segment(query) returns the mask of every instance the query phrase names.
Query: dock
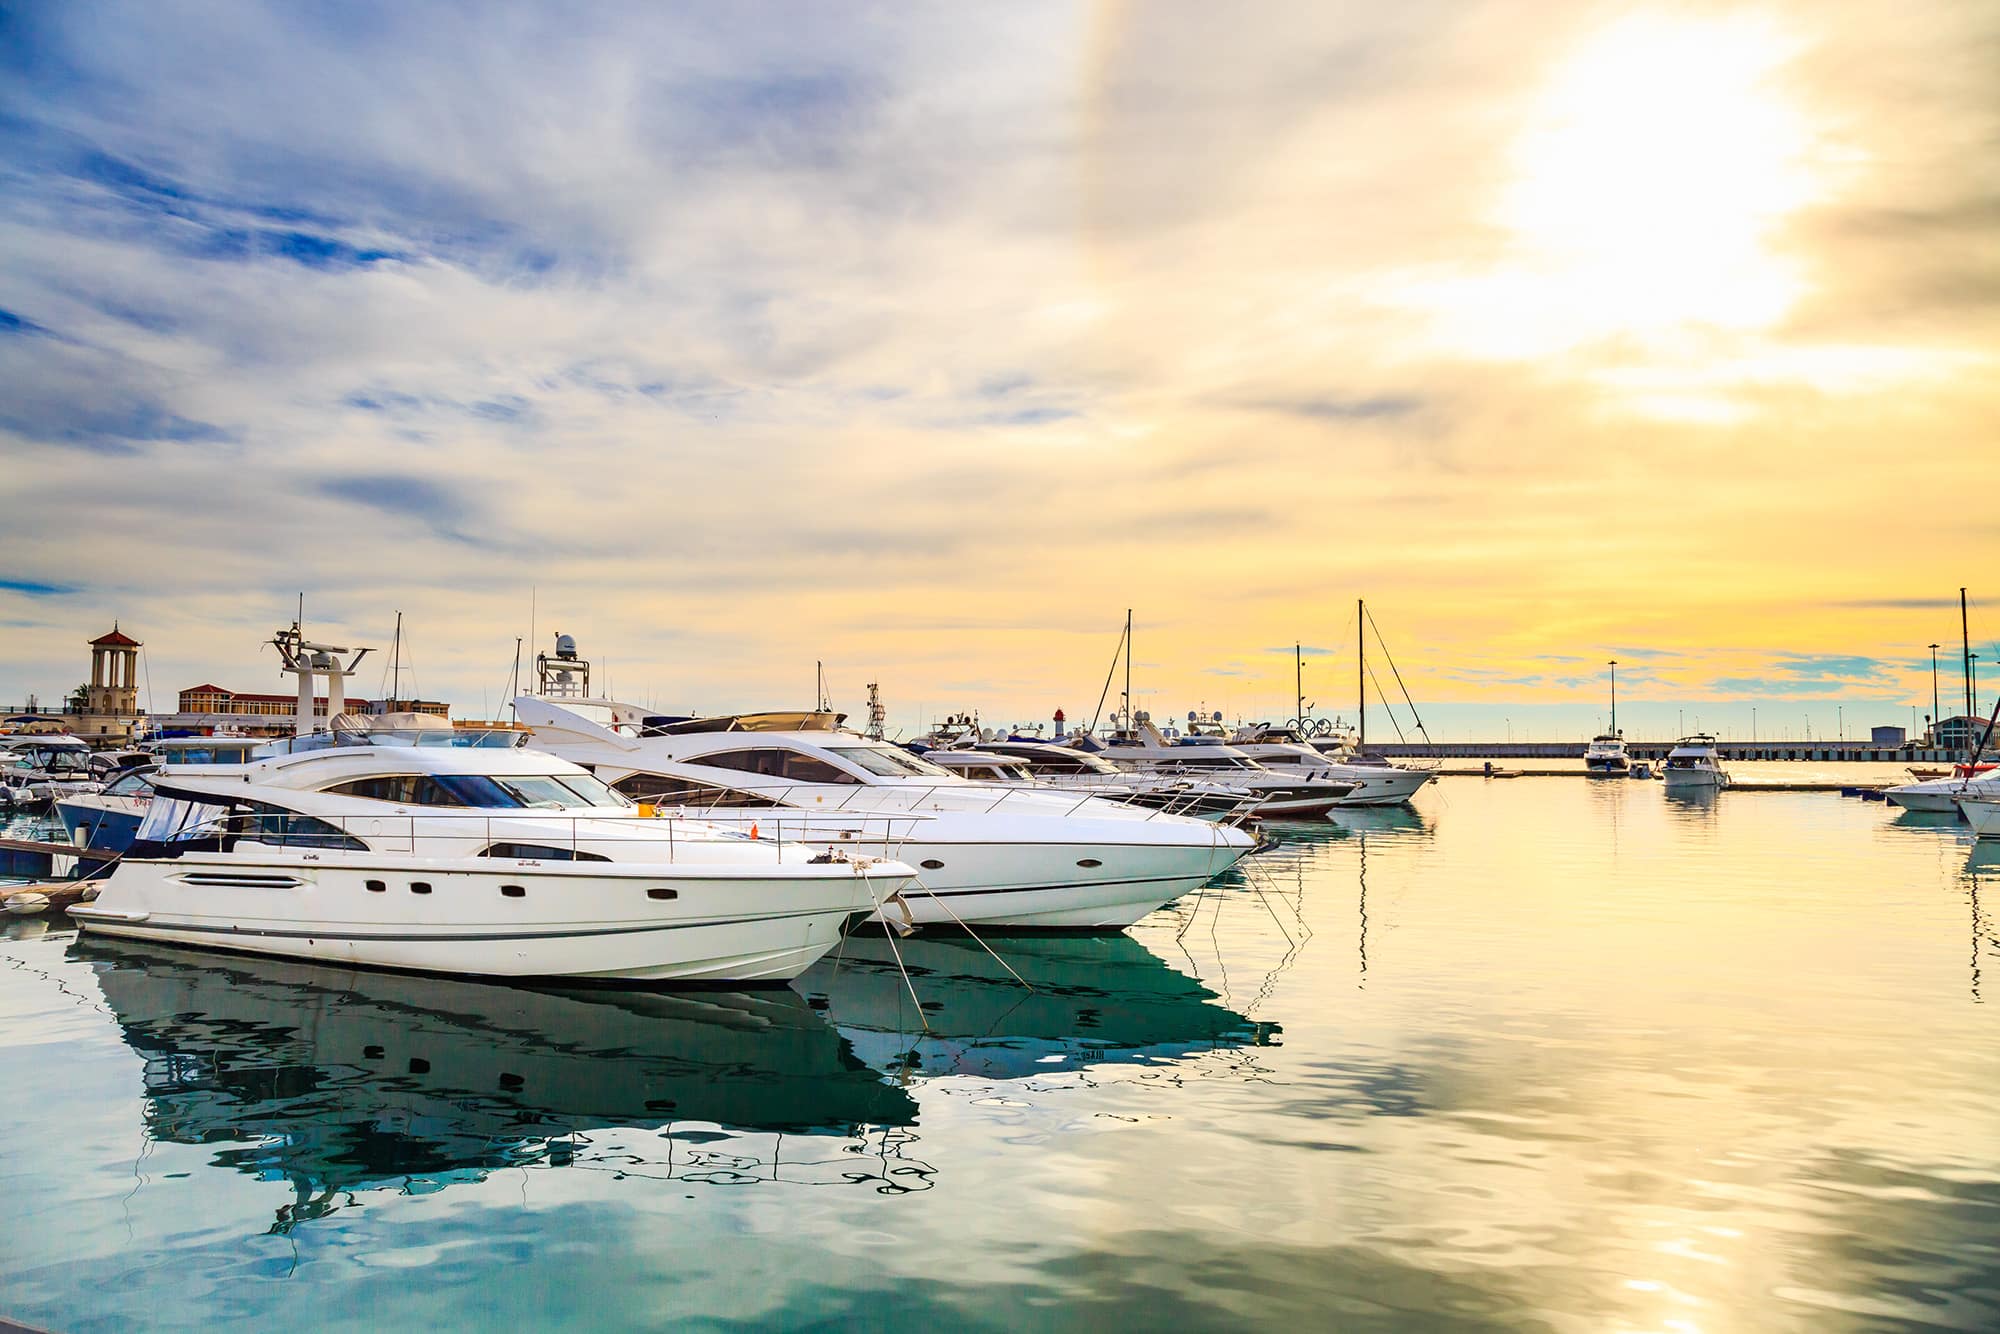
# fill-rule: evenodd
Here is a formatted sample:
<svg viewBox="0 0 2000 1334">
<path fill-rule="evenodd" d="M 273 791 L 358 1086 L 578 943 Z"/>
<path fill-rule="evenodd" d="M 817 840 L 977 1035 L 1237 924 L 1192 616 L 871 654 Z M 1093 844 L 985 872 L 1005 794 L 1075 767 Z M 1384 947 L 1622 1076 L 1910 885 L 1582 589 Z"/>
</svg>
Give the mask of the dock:
<svg viewBox="0 0 2000 1334">
<path fill-rule="evenodd" d="M 16 877 L 43 879 L 54 875 L 55 858 L 79 858 L 79 864 L 100 865 L 110 859 L 104 854 L 92 855 L 68 842 L 8 837 L 0 837 L 0 877 Z"/>
<path fill-rule="evenodd" d="M 1816 781 L 1734 782 L 1725 790 L 1732 792 L 1798 792 L 1843 793 L 1860 791 L 1879 792 L 1897 784 L 1890 782 L 1862 782 L 1831 780 Z M 1441 768 L 1435 771 L 1439 776 L 1492 778 L 1549 777 L 1587 779 L 1609 783 L 1629 781 L 1640 784 L 1656 783 L 1658 779 L 1632 779 L 1623 775 L 1616 776 L 1575 769 L 1533 769 L 1509 768 L 1489 774 L 1482 768 Z"/>
</svg>

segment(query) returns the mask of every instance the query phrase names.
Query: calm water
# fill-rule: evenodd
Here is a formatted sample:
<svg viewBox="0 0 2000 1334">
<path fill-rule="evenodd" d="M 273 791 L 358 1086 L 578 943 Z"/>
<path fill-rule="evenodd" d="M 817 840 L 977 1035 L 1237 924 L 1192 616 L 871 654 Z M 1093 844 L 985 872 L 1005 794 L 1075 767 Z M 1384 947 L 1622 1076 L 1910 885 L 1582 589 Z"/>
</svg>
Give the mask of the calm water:
<svg viewBox="0 0 2000 1334">
<path fill-rule="evenodd" d="M 80 942 L 70 930 L 14 921 L 0 944 L 0 1315 L 64 1330 L 240 1323 L 297 1328 L 733 1325 L 1102 1329 L 1116 1325 L 1747 1330 L 2000 1326 L 2000 847 L 1976 850 L 1961 829 L 1831 795 L 1735 792 L 1701 803 L 1619 781 L 1443 779 L 1420 805 L 1301 833 L 1249 873 L 1111 939 L 996 942 L 1032 993 L 969 941 L 902 942 L 927 1032 L 884 940 L 860 940 L 786 992 L 677 995 L 508 989 Z"/>
</svg>

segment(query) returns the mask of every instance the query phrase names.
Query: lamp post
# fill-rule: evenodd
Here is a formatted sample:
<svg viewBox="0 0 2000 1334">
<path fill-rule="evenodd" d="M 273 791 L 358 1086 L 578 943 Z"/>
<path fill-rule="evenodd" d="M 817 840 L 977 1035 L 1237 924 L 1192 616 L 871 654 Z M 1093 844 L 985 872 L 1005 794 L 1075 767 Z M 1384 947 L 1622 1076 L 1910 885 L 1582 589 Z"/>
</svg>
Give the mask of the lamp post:
<svg viewBox="0 0 2000 1334">
<path fill-rule="evenodd" d="M 1931 662 L 1933 678 L 1933 711 L 1931 716 L 1932 726 L 1941 716 L 1939 710 L 1939 695 L 1936 652 L 1940 645 L 1933 642 L 1929 647 L 1931 654 Z"/>
</svg>

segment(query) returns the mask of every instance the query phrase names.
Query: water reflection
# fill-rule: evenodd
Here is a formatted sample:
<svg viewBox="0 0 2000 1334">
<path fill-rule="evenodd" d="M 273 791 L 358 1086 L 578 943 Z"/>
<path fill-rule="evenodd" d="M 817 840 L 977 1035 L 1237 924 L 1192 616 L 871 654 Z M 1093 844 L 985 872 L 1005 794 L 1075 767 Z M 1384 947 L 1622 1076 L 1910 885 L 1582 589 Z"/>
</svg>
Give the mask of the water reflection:
<svg viewBox="0 0 2000 1334">
<path fill-rule="evenodd" d="M 905 1075 L 966 1075 L 1010 1080 L 1119 1063 L 1167 1062 L 1209 1052 L 1275 1045 L 1282 1029 L 1216 1004 L 1214 992 L 1175 968 L 1128 934 L 1101 937 L 1010 937 L 996 943 L 1006 964 L 970 938 L 858 936 L 847 941 L 839 956 L 818 964 L 795 984 L 826 1014 L 870 1064 Z"/>
<path fill-rule="evenodd" d="M 1662 787 L 1662 798 L 1670 815 L 1678 823 L 1685 825 L 1713 825 L 1722 803 L 1722 790 L 1708 787 Z"/>
<path fill-rule="evenodd" d="M 666 993 L 616 990 L 545 990 L 182 952 L 171 948 L 92 940 L 72 946 L 74 956 L 89 961 L 127 1044 L 145 1059 L 143 1120 L 150 1137 L 177 1144 L 219 1143 L 214 1164 L 293 1184 L 296 1201 L 278 1211 L 276 1231 L 329 1213 L 365 1189 L 425 1193 L 511 1166 L 600 1167 L 619 1173 L 716 1184 L 761 1181 L 871 1185 L 894 1193 L 928 1184 L 930 1168 L 899 1156 L 916 1104 L 857 1059 L 848 1044 L 792 991 Z M 601 1145 L 590 1134 L 608 1127 L 647 1127 L 611 1136 Z"/>
</svg>

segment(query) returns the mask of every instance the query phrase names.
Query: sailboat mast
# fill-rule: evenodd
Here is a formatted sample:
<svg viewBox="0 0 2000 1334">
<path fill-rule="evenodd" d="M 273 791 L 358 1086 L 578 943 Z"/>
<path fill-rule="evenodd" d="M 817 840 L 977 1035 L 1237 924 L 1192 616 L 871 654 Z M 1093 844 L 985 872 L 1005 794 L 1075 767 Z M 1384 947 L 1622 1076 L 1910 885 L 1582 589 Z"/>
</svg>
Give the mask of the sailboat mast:
<svg viewBox="0 0 2000 1334">
<path fill-rule="evenodd" d="M 1302 643 L 1295 642 L 1295 694 L 1296 720 L 1302 732 L 1305 727 L 1303 692 L 1302 687 Z"/>
<path fill-rule="evenodd" d="M 1965 713 L 1967 717 L 1973 716 L 1976 705 L 1972 682 L 1972 670 L 1969 643 L 1969 623 L 1967 615 L 1966 589 L 1961 587 L 1962 656 L 1965 683 L 1966 705 Z"/>
<path fill-rule="evenodd" d="M 1357 667 L 1358 729 L 1357 750 L 1365 752 L 1366 734 L 1366 679 L 1365 656 L 1365 601 L 1357 598 Z"/>
<path fill-rule="evenodd" d="M 1125 631 L 1125 730 L 1133 736 L 1137 735 L 1134 721 L 1131 688 L 1132 658 L 1132 610 L 1128 608 L 1127 621 Z"/>
<path fill-rule="evenodd" d="M 390 698 L 391 708 L 400 699 L 400 641 L 403 615 L 399 610 L 396 614 L 396 622 L 392 647 L 392 676 Z"/>
<path fill-rule="evenodd" d="M 1614 737 L 1620 735 L 1616 727 L 1616 660 L 1610 660 L 1611 685 L 1610 718 L 1610 734 Z"/>
</svg>

